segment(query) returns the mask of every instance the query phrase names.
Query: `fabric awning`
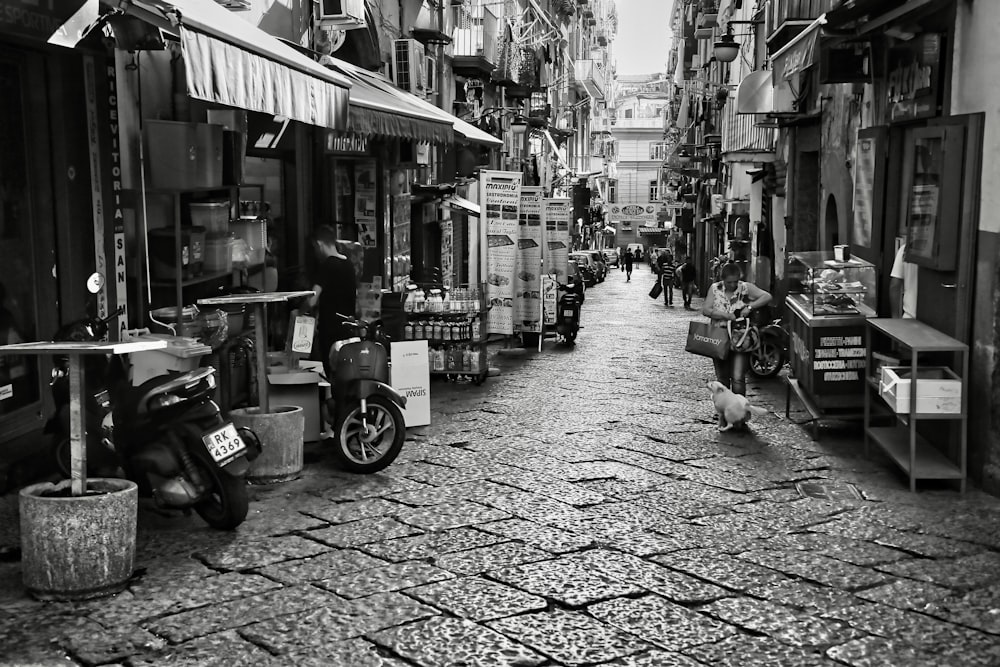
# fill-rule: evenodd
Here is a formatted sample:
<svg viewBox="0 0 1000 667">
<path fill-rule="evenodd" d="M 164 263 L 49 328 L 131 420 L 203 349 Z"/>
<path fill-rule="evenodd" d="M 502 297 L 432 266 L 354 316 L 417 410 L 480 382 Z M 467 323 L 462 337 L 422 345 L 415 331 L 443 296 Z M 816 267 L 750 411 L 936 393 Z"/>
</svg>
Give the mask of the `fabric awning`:
<svg viewBox="0 0 1000 667">
<path fill-rule="evenodd" d="M 444 197 L 443 202 L 453 209 L 470 216 L 477 217 L 481 217 L 481 207 L 477 204 L 467 199 L 456 194 L 452 194 Z"/>
<path fill-rule="evenodd" d="M 772 80 L 772 72 L 768 70 L 758 70 L 750 73 L 741 80 L 736 91 L 736 114 L 748 114 L 769 113 L 774 110 L 774 88 Z"/>
<path fill-rule="evenodd" d="M 228 106 L 279 116 L 314 125 L 341 130 L 347 127 L 350 81 L 345 77 L 324 67 L 252 24 L 240 18 L 212 0 L 123 0 L 125 11 L 180 37 L 185 66 L 187 92 L 191 97 Z"/>
<path fill-rule="evenodd" d="M 773 54 L 772 59 L 774 76 L 786 80 L 790 79 L 795 75 L 813 65 L 816 61 L 817 52 L 816 45 L 823 26 L 827 23 L 826 14 L 822 14 L 801 32 L 780 49 Z"/>
</svg>

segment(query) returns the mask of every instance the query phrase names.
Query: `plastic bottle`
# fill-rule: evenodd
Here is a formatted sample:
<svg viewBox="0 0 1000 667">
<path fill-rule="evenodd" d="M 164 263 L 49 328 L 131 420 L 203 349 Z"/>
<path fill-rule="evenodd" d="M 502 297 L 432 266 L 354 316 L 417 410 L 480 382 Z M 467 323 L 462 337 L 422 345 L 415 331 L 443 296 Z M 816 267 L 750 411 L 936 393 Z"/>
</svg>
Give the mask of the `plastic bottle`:
<svg viewBox="0 0 1000 667">
<path fill-rule="evenodd" d="M 478 314 L 472 318 L 471 329 L 471 337 L 473 341 L 479 341 L 481 336 L 481 327 L 480 318 Z"/>
<path fill-rule="evenodd" d="M 404 340 L 414 340 L 414 327 L 412 323 L 407 323 L 404 328 Z"/>
</svg>

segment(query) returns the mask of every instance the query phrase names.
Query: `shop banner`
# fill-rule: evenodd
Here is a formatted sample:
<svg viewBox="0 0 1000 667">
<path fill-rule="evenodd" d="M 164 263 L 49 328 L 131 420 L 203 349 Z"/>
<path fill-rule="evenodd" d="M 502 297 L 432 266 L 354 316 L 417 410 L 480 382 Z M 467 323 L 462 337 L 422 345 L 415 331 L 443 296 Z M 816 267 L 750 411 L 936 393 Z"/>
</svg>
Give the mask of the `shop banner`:
<svg viewBox="0 0 1000 667">
<path fill-rule="evenodd" d="M 375 182 L 376 162 L 369 160 L 358 162 L 355 168 L 355 182 L 354 186 L 355 200 L 355 209 L 354 216 L 358 229 L 358 238 L 364 248 L 375 248 L 377 244 L 377 222 L 376 218 L 377 206 L 376 181 Z"/>
<path fill-rule="evenodd" d="M 554 326 L 556 322 L 556 313 L 558 296 L 556 279 L 555 275 L 547 274 L 542 276 L 543 323 L 547 326 Z"/>
<path fill-rule="evenodd" d="M 392 341 L 392 362 L 390 372 L 390 385 L 406 398 L 406 407 L 402 411 L 406 428 L 431 424 L 430 399 L 430 376 L 427 340 L 417 341 Z"/>
<path fill-rule="evenodd" d="M 608 212 L 609 220 L 613 222 L 628 221 L 652 225 L 657 224 L 657 219 L 656 215 L 659 205 L 646 202 L 627 202 L 608 205 Z"/>
<path fill-rule="evenodd" d="M 544 228 L 543 271 L 547 274 L 554 274 L 557 281 L 565 282 L 567 277 L 568 255 L 570 244 L 569 226 L 572 213 L 572 201 L 567 198 L 548 198 L 543 200 L 543 212 Z"/>
<path fill-rule="evenodd" d="M 488 310 L 487 333 L 512 335 L 514 331 L 514 281 L 517 268 L 517 243 L 522 173 L 510 172 L 484 170 L 480 172 L 481 202 L 485 212 L 486 242 L 486 285 Z"/>
<path fill-rule="evenodd" d="M 541 282 L 543 233 L 542 216 L 543 188 L 535 186 L 522 186 L 520 205 L 517 248 L 517 260 L 518 270 L 515 283 L 515 310 L 516 314 L 515 331 L 531 332 L 536 333 L 542 331 L 541 316 Z"/>
</svg>

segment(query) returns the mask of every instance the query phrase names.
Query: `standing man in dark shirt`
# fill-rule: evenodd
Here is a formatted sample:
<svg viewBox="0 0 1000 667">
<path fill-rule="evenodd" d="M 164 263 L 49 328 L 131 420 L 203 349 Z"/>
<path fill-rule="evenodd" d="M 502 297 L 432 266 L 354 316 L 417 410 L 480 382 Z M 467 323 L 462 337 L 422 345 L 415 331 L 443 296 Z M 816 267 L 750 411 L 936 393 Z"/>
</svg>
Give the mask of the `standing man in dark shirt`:
<svg viewBox="0 0 1000 667">
<path fill-rule="evenodd" d="M 680 277 L 682 295 L 685 309 L 692 310 L 692 298 L 695 291 L 696 270 L 689 255 L 686 255 L 682 264 L 678 267 L 677 272 Z"/>
<path fill-rule="evenodd" d="M 355 272 L 352 262 L 338 248 L 336 231 L 330 225 L 323 225 L 317 229 L 314 238 L 314 247 L 319 263 L 313 287 L 316 295 L 310 298 L 309 307 L 318 307 L 318 334 L 319 348 L 327 373 L 330 378 L 329 356 L 332 346 L 335 342 L 349 337 L 352 333 L 345 325 L 341 315 L 353 318 L 356 314 L 357 289 Z"/>
</svg>

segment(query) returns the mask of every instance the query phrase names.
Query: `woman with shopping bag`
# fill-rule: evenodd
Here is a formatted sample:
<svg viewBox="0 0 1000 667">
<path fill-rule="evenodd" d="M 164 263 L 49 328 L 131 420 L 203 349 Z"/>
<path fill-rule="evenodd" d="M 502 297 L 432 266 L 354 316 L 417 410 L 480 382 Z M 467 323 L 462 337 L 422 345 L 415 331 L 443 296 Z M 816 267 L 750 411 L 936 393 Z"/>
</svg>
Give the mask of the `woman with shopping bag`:
<svg viewBox="0 0 1000 667">
<path fill-rule="evenodd" d="M 752 349 L 752 342 L 750 317 L 753 311 L 761 309 L 772 300 L 771 294 L 748 282 L 742 280 L 742 273 L 738 265 L 732 263 L 722 266 L 719 281 L 710 285 L 701 313 L 712 320 L 712 325 L 716 327 L 727 327 L 730 339 L 729 352 L 724 359 L 713 358 L 717 380 L 737 394 L 746 395 L 746 374 L 749 368 L 749 353 Z"/>
</svg>

